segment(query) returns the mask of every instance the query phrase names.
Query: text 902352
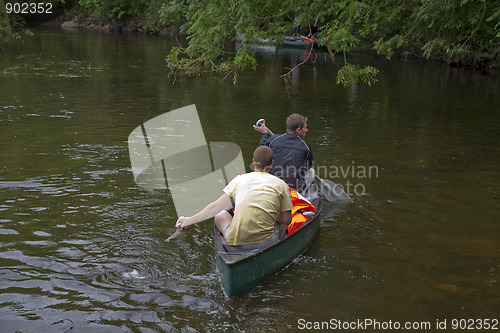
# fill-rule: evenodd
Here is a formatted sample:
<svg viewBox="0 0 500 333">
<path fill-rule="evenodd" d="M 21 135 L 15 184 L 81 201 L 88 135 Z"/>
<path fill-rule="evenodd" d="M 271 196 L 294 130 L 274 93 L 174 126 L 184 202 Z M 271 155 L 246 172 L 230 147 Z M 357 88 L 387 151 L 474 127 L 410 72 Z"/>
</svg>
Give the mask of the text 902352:
<svg viewBox="0 0 500 333">
<path fill-rule="evenodd" d="M 13 13 L 16 14 L 52 14 L 52 3 L 48 2 L 49 3 L 16 3 L 6 2 L 5 5 L 6 13 L 9 14 Z"/>
</svg>

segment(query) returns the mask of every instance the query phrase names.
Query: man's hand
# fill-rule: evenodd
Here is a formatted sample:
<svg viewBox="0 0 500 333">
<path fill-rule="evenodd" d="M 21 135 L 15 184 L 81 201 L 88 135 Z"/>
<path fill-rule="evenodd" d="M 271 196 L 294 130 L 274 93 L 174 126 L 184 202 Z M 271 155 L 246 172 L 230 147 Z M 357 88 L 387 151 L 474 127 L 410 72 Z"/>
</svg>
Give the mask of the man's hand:
<svg viewBox="0 0 500 333">
<path fill-rule="evenodd" d="M 191 222 L 191 217 L 185 217 L 181 216 L 177 221 L 175 226 L 179 229 L 180 232 L 191 229 L 194 225 L 195 224 Z"/>
<path fill-rule="evenodd" d="M 263 121 L 262 122 L 261 126 L 259 126 L 253 125 L 254 130 L 255 130 L 263 134 L 265 133 L 269 133 L 269 132 L 265 124 L 265 120 Z"/>
</svg>

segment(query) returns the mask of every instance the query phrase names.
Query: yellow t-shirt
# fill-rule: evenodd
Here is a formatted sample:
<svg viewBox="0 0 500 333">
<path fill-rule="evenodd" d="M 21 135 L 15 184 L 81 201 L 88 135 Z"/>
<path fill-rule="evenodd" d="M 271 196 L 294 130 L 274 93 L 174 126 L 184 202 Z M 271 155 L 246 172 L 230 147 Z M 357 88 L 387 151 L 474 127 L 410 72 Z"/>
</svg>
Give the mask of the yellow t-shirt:
<svg viewBox="0 0 500 333">
<path fill-rule="evenodd" d="M 291 210 L 293 207 L 291 201 L 290 191 L 288 185 L 282 180 L 265 172 L 252 172 L 237 176 L 224 188 L 224 192 L 234 200 L 235 204 L 235 211 L 233 219 L 230 226 L 226 232 L 226 242 L 231 246 L 259 243 L 270 239 L 274 233 L 274 224 L 277 213 Z"/>
</svg>

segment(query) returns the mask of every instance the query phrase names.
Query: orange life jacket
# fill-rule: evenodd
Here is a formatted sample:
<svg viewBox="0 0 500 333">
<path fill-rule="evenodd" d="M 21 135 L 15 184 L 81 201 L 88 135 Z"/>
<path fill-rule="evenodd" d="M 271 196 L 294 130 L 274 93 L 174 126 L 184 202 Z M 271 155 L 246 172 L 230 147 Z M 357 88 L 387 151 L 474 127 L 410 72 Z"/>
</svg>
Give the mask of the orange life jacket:
<svg viewBox="0 0 500 333">
<path fill-rule="evenodd" d="M 308 220 L 308 217 L 301 213 L 308 212 L 315 212 L 315 208 L 309 201 L 299 194 L 292 188 L 290 188 L 292 202 L 293 206 L 292 213 L 292 219 L 291 223 L 287 226 L 288 236 L 300 229 L 301 225 Z"/>
</svg>

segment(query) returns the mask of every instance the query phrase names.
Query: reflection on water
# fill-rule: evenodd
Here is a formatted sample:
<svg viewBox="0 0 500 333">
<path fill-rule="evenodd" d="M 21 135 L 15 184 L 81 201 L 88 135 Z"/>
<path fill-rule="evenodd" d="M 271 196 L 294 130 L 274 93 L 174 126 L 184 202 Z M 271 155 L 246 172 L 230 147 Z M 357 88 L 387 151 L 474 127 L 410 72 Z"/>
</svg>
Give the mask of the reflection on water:
<svg viewBox="0 0 500 333">
<path fill-rule="evenodd" d="M 500 305 L 499 270 L 498 161 L 500 92 L 498 78 L 436 65 L 358 57 L 348 61 L 375 65 L 381 70 L 380 81 L 371 88 L 359 86 L 354 95 L 332 82 L 339 65 L 322 53 L 292 74 L 289 98 L 280 75 L 303 59 L 303 50 L 277 49 L 274 54 L 263 54 L 257 73 L 241 73 L 238 86 L 206 76 L 180 79 L 173 86 L 163 63 L 166 52 L 175 41 L 143 36 L 71 32 L 35 31 L 35 36 L 9 42 L 0 61 L 0 297 L 2 326 L 5 331 L 41 332 L 66 331 L 220 331 L 296 330 L 298 320 L 352 320 L 368 318 L 398 321 L 431 321 L 458 318 L 498 318 Z M 247 166 L 259 137 L 250 125 L 263 116 L 276 133 L 282 131 L 285 117 L 295 111 L 309 116 L 307 139 L 313 148 L 317 167 L 377 166 L 377 176 L 363 178 L 350 173 L 333 180 L 341 185 L 347 181 L 362 183 L 366 191 L 348 205 L 326 204 L 321 229 L 311 248 L 298 258 L 291 266 L 242 298 L 228 300 L 223 293 L 215 267 L 210 221 L 168 243 L 163 241 L 173 232 L 176 215 L 169 191 L 141 189 L 134 183 L 127 146 L 128 133 L 145 121 L 171 110 L 195 103 L 207 141 L 232 142 L 240 146 Z"/>
</svg>

